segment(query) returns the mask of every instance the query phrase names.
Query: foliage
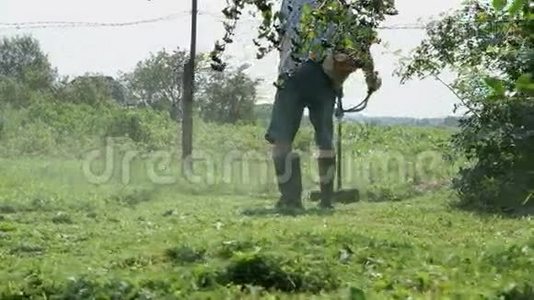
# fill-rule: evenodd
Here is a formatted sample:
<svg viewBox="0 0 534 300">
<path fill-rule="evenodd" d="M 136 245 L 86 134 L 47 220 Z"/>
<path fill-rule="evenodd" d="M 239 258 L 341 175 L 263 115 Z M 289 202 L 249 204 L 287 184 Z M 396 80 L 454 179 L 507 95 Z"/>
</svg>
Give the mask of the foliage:
<svg viewBox="0 0 534 300">
<path fill-rule="evenodd" d="M 227 71 L 223 73 L 215 72 L 211 73 L 202 89 L 202 94 L 199 98 L 199 105 L 200 115 L 205 121 L 221 123 L 253 123 L 256 119 L 254 110 L 257 97 L 257 87 L 260 81 L 251 79 L 248 75 L 244 73 L 244 66 L 234 71 Z"/>
<path fill-rule="evenodd" d="M 134 71 L 121 76 L 121 83 L 112 77 L 99 74 L 87 74 L 71 79 L 67 77 L 56 79 L 55 71 L 51 68 L 46 56 L 41 50 L 37 41 L 30 37 L 18 37 L 11 39 L 4 39 L 0 45 L 0 56 L 5 58 L 0 65 L 0 107 L 10 106 L 15 108 L 28 107 L 37 102 L 47 101 L 88 105 L 97 107 L 118 104 L 122 106 L 148 106 L 167 113 L 175 120 L 179 119 L 183 86 L 184 66 L 188 58 L 185 52 L 178 49 L 172 53 L 162 50 L 138 63 Z M 251 122 L 255 120 L 253 111 L 256 99 L 256 88 L 259 82 L 246 75 L 243 68 L 224 74 L 215 74 L 204 67 L 205 56 L 200 54 L 197 60 L 196 92 L 200 99 L 197 108 L 204 119 L 221 123 Z M 137 142 L 141 141 L 148 142 L 138 133 L 132 133 L 143 124 L 131 116 L 123 120 L 117 120 L 107 131 L 114 136 L 119 132 L 126 133 Z M 130 124 L 132 128 L 126 130 L 126 124 Z M 34 77 L 40 73 L 42 77 Z"/>
<path fill-rule="evenodd" d="M 334 290 L 339 287 L 339 280 L 330 272 L 326 268 L 322 271 L 319 267 L 320 272 L 308 270 L 304 272 L 300 271 L 305 266 L 300 266 L 288 261 L 281 257 L 256 253 L 235 253 L 233 260 L 228 266 L 219 280 L 224 283 L 227 282 L 237 285 L 250 285 L 264 288 L 267 290 L 277 290 L 285 292 L 310 292 L 317 293 L 321 291 L 329 291 Z"/>
<path fill-rule="evenodd" d="M 106 151 L 108 145 L 113 147 L 115 153 L 120 156 L 126 151 L 150 156 L 152 151 L 163 151 L 173 158 L 180 145 L 180 140 L 176 138 L 179 127 L 166 113 L 147 108 L 126 108 L 116 105 L 95 106 L 58 102 L 48 99 L 42 99 L 23 109 L 6 108 L 0 111 L 3 127 L 0 137 L 0 155 L 4 157 L 40 156 L 74 158 L 85 157 L 88 151 Z M 344 161 L 346 165 L 344 179 L 345 186 L 358 186 L 361 190 L 362 199 L 370 199 L 374 201 L 403 200 L 428 191 L 443 187 L 462 160 L 451 153 L 447 143 L 451 133 L 449 129 L 431 128 L 412 128 L 404 126 L 379 126 L 360 124 L 345 124 Z M 265 128 L 259 125 L 229 124 L 216 124 L 199 120 L 194 130 L 195 153 L 210 160 L 201 159 L 197 164 L 199 169 L 195 172 L 207 183 L 202 187 L 193 187 L 192 190 L 219 190 L 235 192 L 234 187 L 245 193 L 258 189 L 271 193 L 276 187 L 268 174 L 273 171 L 266 143 L 263 138 Z M 305 186 L 315 187 L 316 164 L 313 157 L 314 141 L 313 131 L 308 120 L 303 120 L 303 127 L 295 139 L 294 149 L 302 154 Z M 174 175 L 179 173 L 178 162 L 174 160 L 165 163 L 165 169 Z M 228 172 L 232 172 L 236 185 L 228 185 Z M 266 172 L 260 176 L 249 176 L 250 172 Z M 450 161 L 442 160 L 441 155 L 448 157 Z M 231 160 L 236 164 L 226 165 Z M 120 176 L 114 178 L 120 181 Z"/>
<path fill-rule="evenodd" d="M 25 85 L 31 90 L 46 89 L 50 87 L 55 77 L 55 70 L 52 68 L 47 56 L 43 53 L 37 40 L 29 36 L 16 36 L 12 38 L 3 38 L 0 42 L 0 81 L 6 78 L 15 80 Z"/>
<path fill-rule="evenodd" d="M 0 108 L 8 105 L 15 107 L 23 107 L 27 106 L 31 103 L 32 97 L 35 93 L 30 90 L 25 84 L 21 83 L 16 80 L 12 78 L 2 78 L 0 81 Z"/>
<path fill-rule="evenodd" d="M 76 156 L 92 148 L 97 147 L 109 137 L 126 138 L 133 143 L 137 144 L 140 149 L 146 149 L 163 148 L 173 142 L 177 131 L 176 125 L 164 114 L 150 109 L 126 109 L 113 104 L 102 106 L 91 106 L 87 104 L 75 104 L 62 102 L 46 101 L 42 99 L 23 109 L 6 108 L 0 111 L 0 117 L 3 121 L 4 128 L 1 135 L 0 152 L 4 155 L 43 155 Z"/>
<path fill-rule="evenodd" d="M 170 112 L 174 119 L 179 118 L 180 105 L 182 97 L 184 72 L 184 66 L 188 59 L 187 53 L 184 50 L 178 49 L 172 52 L 161 50 L 156 53 L 152 53 L 149 58 L 139 62 L 133 72 L 129 73 L 123 74 L 122 79 L 131 93 L 137 105 L 146 105 L 156 109 Z M 204 60 L 201 55 L 194 60 L 197 62 L 197 71 L 201 69 Z M 196 85 L 201 84 L 202 76 L 198 76 Z"/>
<path fill-rule="evenodd" d="M 447 68 L 457 73 L 458 77 L 453 86 L 468 114 L 460 123 L 461 130 L 454 138 L 455 146 L 472 162 L 462 170 L 454 183 L 465 204 L 495 207 L 516 207 L 527 203 L 526 199 L 534 189 L 533 164 L 534 156 L 534 117 L 533 86 L 530 82 L 534 73 L 534 41 L 532 36 L 534 21 L 527 1 L 516 0 L 509 4 L 505 1 L 494 1 L 492 5 L 483 1 L 471 1 L 461 9 L 429 25 L 428 31 L 429 37 L 416 48 L 412 57 L 402 62 L 401 74 L 404 81 L 413 77 L 435 76 Z"/>
<path fill-rule="evenodd" d="M 77 104 L 85 104 L 95 106 L 108 105 L 117 102 L 124 101 L 124 95 L 122 94 L 117 82 L 113 78 L 100 75 L 87 75 L 77 77 L 71 81 L 67 78 L 63 79 L 63 82 L 60 82 L 56 88 L 58 101 L 60 101 Z"/>
<path fill-rule="evenodd" d="M 208 121 L 233 123 L 239 121 L 250 122 L 254 119 L 252 111 L 256 96 L 256 88 L 258 81 L 252 79 L 240 69 L 222 74 L 216 74 L 204 66 L 206 61 L 204 54 L 199 54 L 196 60 L 195 92 L 198 100 L 196 109 L 200 114 L 202 118 Z M 162 50 L 139 62 L 133 72 L 122 75 L 122 79 L 131 94 L 134 103 L 138 106 L 149 106 L 158 110 L 169 112 L 171 117 L 176 120 L 181 118 L 181 102 L 183 89 L 184 65 L 189 59 L 185 51 L 179 49 L 171 53 Z"/>
<path fill-rule="evenodd" d="M 0 105 L 9 105 L 16 108 L 27 107 L 36 102 L 46 99 L 50 101 L 57 101 L 97 106 L 110 104 L 114 101 L 123 104 L 127 101 L 126 91 L 120 83 L 111 77 L 98 74 L 87 74 L 77 77 L 72 80 L 68 77 L 58 78 L 56 72 L 51 66 L 46 55 L 42 51 L 37 40 L 29 36 L 17 37 L 11 38 L 4 38 L 0 45 Z"/>
<path fill-rule="evenodd" d="M 127 137 L 136 143 L 150 149 L 162 149 L 171 143 L 175 138 L 176 131 L 171 121 L 168 116 L 161 112 L 155 112 L 145 109 L 139 109 L 135 110 L 116 110 L 107 124 L 105 137 Z"/>
<path fill-rule="evenodd" d="M 297 29 L 300 38 L 298 42 L 293 44 L 293 52 L 298 53 L 307 57 L 307 53 L 313 53 L 320 57 L 324 57 L 323 52 L 328 49 L 339 51 L 350 54 L 350 56 L 359 59 L 362 66 L 370 64 L 367 60 L 371 59 L 368 52 L 370 47 L 374 44 L 379 42 L 377 28 L 384 19 L 387 14 L 396 14 L 394 1 L 350 1 L 346 3 L 343 1 L 334 0 L 332 1 L 325 1 L 318 7 L 307 5 L 302 9 L 301 21 Z M 325 35 L 329 30 L 334 31 L 329 35 Z"/>
<path fill-rule="evenodd" d="M 39 42 L 30 36 L 16 36 L 12 38 L 3 38 L 0 42 L 0 107 L 7 105 L 14 107 L 24 107 L 29 105 L 39 93 L 45 93 L 50 90 L 56 77 L 56 72 L 51 66 L 46 55 L 42 52 Z"/>
<path fill-rule="evenodd" d="M 320 5 L 314 6 L 305 6 L 301 14 L 302 23 L 299 28 L 287 28 L 283 14 L 278 11 L 273 10 L 273 2 L 268 0 L 239 0 L 231 2 L 223 11 L 226 19 L 224 24 L 225 30 L 225 35 L 222 40 L 217 42 L 211 54 L 212 68 L 219 71 L 223 70 L 226 66 L 221 57 L 227 45 L 233 42 L 234 31 L 244 9 L 252 5 L 262 18 L 254 44 L 257 48 L 257 58 L 261 59 L 272 50 L 279 49 L 284 34 L 290 29 L 298 31 L 299 41 L 292 41 L 292 53 L 303 53 L 307 55 L 309 51 L 320 52 L 328 48 L 343 49 L 353 53 L 360 53 L 367 50 L 370 45 L 378 41 L 376 37 L 376 28 L 387 14 L 397 14 L 393 0 L 368 0 L 360 1 L 328 0 L 322 1 Z M 328 27 L 333 25 L 336 29 L 335 33 L 328 40 L 316 41 L 323 36 Z M 289 10 L 298 9 L 297 7 L 290 7 Z"/>
</svg>

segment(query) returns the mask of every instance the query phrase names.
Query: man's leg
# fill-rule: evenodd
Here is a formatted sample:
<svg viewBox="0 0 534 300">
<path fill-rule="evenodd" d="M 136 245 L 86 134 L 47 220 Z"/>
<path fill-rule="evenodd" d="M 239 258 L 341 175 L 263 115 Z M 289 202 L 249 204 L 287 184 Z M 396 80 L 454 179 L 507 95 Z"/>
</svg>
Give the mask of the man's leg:
<svg viewBox="0 0 534 300">
<path fill-rule="evenodd" d="M 326 113 L 316 110 L 312 113 L 310 108 L 310 118 L 314 126 L 316 134 L 316 141 L 319 151 L 317 160 L 319 172 L 319 180 L 321 195 L 320 206 L 323 208 L 332 208 L 332 204 L 334 193 L 335 167 L 336 165 L 336 153 L 333 144 L 333 129 L 332 131 L 333 124 L 332 117 L 328 121 L 326 118 Z"/>
<path fill-rule="evenodd" d="M 317 160 L 318 162 L 320 188 L 321 192 L 321 198 L 320 207 L 325 208 L 332 208 L 332 204 L 334 193 L 334 183 L 335 175 L 336 153 L 333 144 L 333 136 L 334 132 L 333 117 L 335 106 L 336 93 L 328 80 L 324 78 L 325 74 L 318 70 L 317 78 L 314 85 L 314 96 L 310 97 L 308 105 L 310 113 L 310 119 L 315 131 L 315 140 L 319 151 Z"/>
<path fill-rule="evenodd" d="M 277 204 L 277 208 L 302 208 L 301 196 L 302 194 L 302 184 L 300 162 L 298 154 L 292 152 L 292 142 L 299 128 L 304 108 L 300 95 L 295 83 L 291 79 L 287 79 L 283 87 L 278 89 L 272 111 L 271 121 L 265 137 L 273 146 L 272 157 L 275 169 L 279 190 L 281 194 L 280 200 Z"/>
<path fill-rule="evenodd" d="M 283 145 L 275 145 L 273 151 L 273 160 L 279 189 L 281 196 L 275 207 L 280 209 L 287 208 L 295 208 L 299 209 L 303 208 L 301 199 L 302 193 L 302 178 L 301 173 L 300 158 L 297 153 L 285 150 Z"/>
</svg>

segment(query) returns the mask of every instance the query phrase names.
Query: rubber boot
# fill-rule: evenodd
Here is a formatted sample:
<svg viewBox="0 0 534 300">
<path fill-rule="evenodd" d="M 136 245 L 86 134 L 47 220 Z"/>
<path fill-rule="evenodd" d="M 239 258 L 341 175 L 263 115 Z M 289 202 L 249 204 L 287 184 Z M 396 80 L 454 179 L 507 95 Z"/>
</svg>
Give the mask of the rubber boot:
<svg viewBox="0 0 534 300">
<path fill-rule="evenodd" d="M 332 209 L 333 207 L 334 190 L 335 168 L 336 158 L 326 157 L 328 158 L 318 158 L 318 164 L 320 180 L 320 200 L 319 207 L 323 209 Z"/>
<path fill-rule="evenodd" d="M 276 206 L 277 209 L 303 209 L 301 197 L 302 195 L 302 183 L 300 161 L 300 157 L 295 153 L 289 153 L 287 156 L 273 157 L 278 186 L 281 196 Z"/>
</svg>

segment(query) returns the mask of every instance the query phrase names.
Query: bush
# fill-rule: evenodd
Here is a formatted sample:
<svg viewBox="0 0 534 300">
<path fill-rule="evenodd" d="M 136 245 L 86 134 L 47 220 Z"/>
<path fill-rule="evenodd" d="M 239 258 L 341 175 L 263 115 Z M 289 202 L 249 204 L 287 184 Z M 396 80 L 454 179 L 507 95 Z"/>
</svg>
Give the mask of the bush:
<svg viewBox="0 0 534 300">
<path fill-rule="evenodd" d="M 523 205 L 534 189 L 534 101 L 527 99 L 506 99 L 496 103 L 485 105 L 479 114 L 461 121 L 461 132 L 454 137 L 455 144 L 464 151 L 468 158 L 475 162 L 470 166 L 463 168 L 454 182 L 455 188 L 459 191 L 464 205 L 487 206 L 505 208 L 516 208 Z"/>
<path fill-rule="evenodd" d="M 130 109 L 122 110 L 118 109 L 113 112 L 105 133 L 105 137 L 128 137 L 135 142 L 147 147 L 152 150 L 165 148 L 174 142 L 177 133 L 170 118 L 165 113 L 148 109 Z"/>
<path fill-rule="evenodd" d="M 44 123 L 37 121 L 38 122 L 28 123 L 23 127 L 19 129 L 25 133 L 18 138 L 12 140 L 11 146 L 15 149 L 19 149 L 24 151 L 24 153 L 35 155 L 45 154 L 54 152 L 56 147 L 55 139 L 55 135 L 53 129 L 49 127 Z"/>
<path fill-rule="evenodd" d="M 92 76 L 87 75 L 76 78 L 70 82 L 66 83 L 64 81 L 59 89 L 58 101 L 80 104 L 86 104 L 92 106 L 99 106 L 109 104 L 113 102 L 115 92 L 112 78 L 99 75 Z M 118 102 L 121 99 L 117 99 Z"/>
<path fill-rule="evenodd" d="M 28 106 L 31 102 L 32 94 L 31 90 L 27 88 L 24 84 L 18 82 L 13 79 L 5 78 L 0 78 L 0 106 L 4 106 L 9 105 L 17 108 L 24 107 Z"/>
<path fill-rule="evenodd" d="M 167 149 L 169 145 L 175 143 L 177 130 L 174 123 L 164 113 L 160 113 L 150 109 L 125 109 L 115 105 L 95 107 L 85 104 L 60 103 L 41 98 L 50 96 L 43 94 L 39 100 L 35 100 L 26 108 L 17 109 L 6 107 L 0 114 L 2 129 L 0 135 L 2 153 L 11 155 L 30 154 L 74 154 L 87 151 L 87 147 L 94 147 L 109 137 L 126 137 L 142 148 L 153 150 Z M 32 98 L 38 98 L 37 94 L 33 92 Z"/>
<path fill-rule="evenodd" d="M 467 112 L 466 117 L 460 121 L 461 131 L 453 137 L 456 148 L 467 157 L 471 165 L 463 168 L 454 182 L 463 204 L 471 207 L 514 210 L 528 203 L 534 191 L 534 100 L 534 83 L 533 79 L 534 67 L 532 21 L 527 21 L 531 8 L 529 2 L 517 0 L 508 6 L 506 1 L 477 1 L 466 2 L 463 7 L 429 24 L 427 31 L 428 36 L 414 51 L 410 58 L 402 61 L 400 73 L 403 81 L 416 77 L 421 79 L 430 76 L 435 77 L 445 70 L 451 70 L 457 74 L 457 78 L 450 88 L 461 101 L 461 105 Z"/>
</svg>

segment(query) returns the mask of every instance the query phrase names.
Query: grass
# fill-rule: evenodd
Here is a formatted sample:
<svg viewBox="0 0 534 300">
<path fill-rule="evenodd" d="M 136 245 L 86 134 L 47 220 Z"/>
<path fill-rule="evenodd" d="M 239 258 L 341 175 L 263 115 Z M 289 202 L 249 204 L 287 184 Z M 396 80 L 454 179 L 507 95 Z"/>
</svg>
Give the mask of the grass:
<svg viewBox="0 0 534 300">
<path fill-rule="evenodd" d="M 351 124 L 344 127 L 344 187 L 359 187 L 363 201 L 347 205 L 338 205 L 334 212 L 323 212 L 308 200 L 306 213 L 291 216 L 277 214 L 272 208 L 277 196 L 276 186 L 262 127 L 195 123 L 195 153 L 203 151 L 209 163 L 196 162 L 195 175 L 201 175 L 196 183 L 181 179 L 175 152 L 151 152 L 157 150 L 180 149 L 179 141 L 174 141 L 178 126 L 164 116 L 145 110 L 98 109 L 84 106 L 39 104 L 25 109 L 0 111 L 6 121 L 0 141 L 0 299 L 396 299 L 534 299 L 531 271 L 534 267 L 534 227 L 531 217 L 510 218 L 458 210 L 456 198 L 446 184 L 464 162 L 448 146 L 451 130 L 434 128 L 387 127 Z M 316 161 L 310 154 L 313 149 L 313 132 L 309 124 L 301 129 L 294 143 L 295 149 L 302 152 L 305 190 L 316 189 Z M 106 151 L 106 137 L 111 134 L 115 138 L 109 156 Z M 88 154 L 94 159 L 87 171 Z M 111 164 L 109 177 L 101 176 Z"/>
<path fill-rule="evenodd" d="M 408 299 L 532 299 L 534 295 L 531 272 L 534 268 L 534 221 L 527 217 L 515 219 L 460 211 L 453 208 L 455 197 L 445 186 L 398 202 L 362 202 L 349 205 L 339 205 L 334 213 L 323 213 L 307 202 L 307 212 L 296 216 L 278 215 L 270 209 L 277 195 L 271 191 L 259 196 L 252 193 L 192 192 L 180 184 L 154 185 L 140 181 L 134 184 L 122 185 L 116 182 L 100 185 L 89 184 L 80 173 L 80 161 L 18 158 L 0 160 L 0 299 L 7 299 L 355 299 Z"/>
</svg>

